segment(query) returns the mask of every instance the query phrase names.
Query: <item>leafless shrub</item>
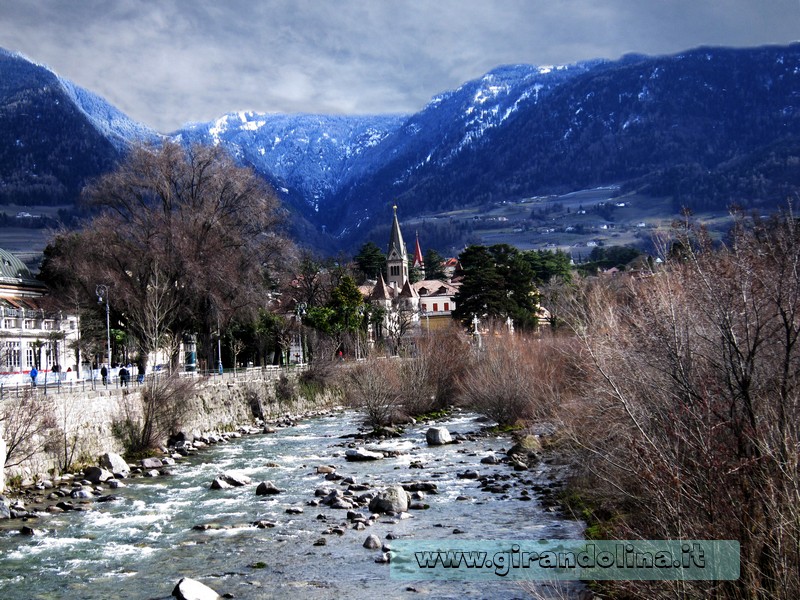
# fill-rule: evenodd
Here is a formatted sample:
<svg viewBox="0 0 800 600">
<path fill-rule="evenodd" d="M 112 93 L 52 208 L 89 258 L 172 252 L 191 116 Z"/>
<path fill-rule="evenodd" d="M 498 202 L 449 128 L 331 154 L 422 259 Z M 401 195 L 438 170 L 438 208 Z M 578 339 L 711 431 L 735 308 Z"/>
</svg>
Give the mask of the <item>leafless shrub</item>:
<svg viewBox="0 0 800 600">
<path fill-rule="evenodd" d="M 671 539 L 733 539 L 741 542 L 741 578 L 736 582 L 625 583 L 617 585 L 619 593 L 650 597 L 791 598 L 800 596 L 800 474 L 798 468 L 800 429 L 800 230 L 792 217 L 787 216 L 770 223 L 749 223 L 740 217 L 729 246 L 715 251 L 701 230 L 686 229 L 667 267 L 653 276 L 583 284 L 568 319 L 584 344 L 586 390 L 581 400 L 564 404 L 564 421 L 572 426 L 576 446 L 583 450 L 582 490 L 613 504 L 617 515 L 610 532 L 618 538 Z"/>
<path fill-rule="evenodd" d="M 474 353 L 461 381 L 461 396 L 463 403 L 474 408 L 503 425 L 511 425 L 520 420 L 550 417 L 554 405 L 560 402 L 561 397 L 570 384 L 567 353 L 562 350 L 567 342 L 561 337 L 515 334 L 486 336 L 482 343 L 483 349 Z"/>
<path fill-rule="evenodd" d="M 460 327 L 454 326 L 450 328 L 434 331 L 417 339 L 417 351 L 414 357 L 403 361 L 400 371 L 404 412 L 410 415 L 418 415 L 443 409 L 458 402 L 458 383 L 467 365 L 465 357 L 469 355 L 469 344 Z"/>
<path fill-rule="evenodd" d="M 393 359 L 370 359 L 342 370 L 340 379 L 345 398 L 349 405 L 365 413 L 369 424 L 375 427 L 389 424 L 397 417 L 401 396 L 399 383 L 397 361 Z"/>
<path fill-rule="evenodd" d="M 3 399 L 0 411 L 0 423 L 6 443 L 5 467 L 11 467 L 17 466 L 26 461 L 45 449 L 57 425 L 56 418 L 51 405 L 44 396 L 25 391 L 19 397 Z"/>
<path fill-rule="evenodd" d="M 275 383 L 275 397 L 279 404 L 293 403 L 297 397 L 297 389 L 294 381 L 288 377 L 285 373 L 281 373 L 278 379 Z"/>
<path fill-rule="evenodd" d="M 176 374 L 152 379 L 143 386 L 140 394 L 132 393 L 124 396 L 121 413 L 113 422 L 113 431 L 123 444 L 128 454 L 134 455 L 153 449 L 163 442 L 171 435 L 179 431 L 184 417 L 188 409 L 188 402 L 195 392 L 196 384 L 194 379 L 183 377 Z"/>
</svg>

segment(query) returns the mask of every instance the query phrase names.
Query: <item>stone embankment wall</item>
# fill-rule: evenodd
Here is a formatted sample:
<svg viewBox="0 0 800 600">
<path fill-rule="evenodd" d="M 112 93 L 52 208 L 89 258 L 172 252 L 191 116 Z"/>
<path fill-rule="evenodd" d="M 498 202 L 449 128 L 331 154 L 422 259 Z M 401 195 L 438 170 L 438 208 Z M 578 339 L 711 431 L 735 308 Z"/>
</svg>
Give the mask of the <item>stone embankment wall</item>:
<svg viewBox="0 0 800 600">
<path fill-rule="evenodd" d="M 75 464 L 94 464 L 99 456 L 106 452 L 123 453 L 121 441 L 114 435 L 113 424 L 129 411 L 139 411 L 142 387 L 131 384 L 130 389 L 102 388 L 91 390 L 49 392 L 44 398 L 52 412 L 58 432 L 58 448 L 40 452 L 19 466 L 2 469 L 6 443 L 0 437 L 0 494 L 4 488 L 4 477 L 20 476 L 24 482 L 30 483 L 50 473 L 57 472 L 65 450 L 70 453 Z M 327 392 L 310 399 L 298 396 L 288 402 L 280 402 L 276 397 L 275 384 L 281 373 L 277 371 L 258 370 L 229 376 L 199 380 L 197 389 L 180 421 L 182 431 L 226 431 L 254 422 L 259 415 L 266 420 L 288 414 L 297 415 L 336 404 L 337 399 L 333 393 Z M 14 396 L 4 398 L 1 402 L 14 402 Z M 289 379 L 296 378 L 297 372 L 288 372 Z"/>
</svg>

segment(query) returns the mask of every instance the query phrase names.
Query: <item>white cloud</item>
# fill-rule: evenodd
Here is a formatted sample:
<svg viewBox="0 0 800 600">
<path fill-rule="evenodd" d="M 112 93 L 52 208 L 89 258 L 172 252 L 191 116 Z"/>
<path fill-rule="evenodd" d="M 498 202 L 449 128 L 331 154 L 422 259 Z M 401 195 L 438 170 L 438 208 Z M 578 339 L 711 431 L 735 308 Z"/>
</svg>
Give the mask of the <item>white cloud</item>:
<svg viewBox="0 0 800 600">
<path fill-rule="evenodd" d="M 614 58 L 628 52 L 655 54 L 675 52 L 703 44 L 737 46 L 791 42 L 800 24 L 800 4 L 795 0 L 771 0 L 767 4 L 743 0 L 718 0 L 708 4 L 693 0 L 608 0 L 599 4 L 596 0 L 438 0 L 434 2 L 419 0 L 348 0 L 172 1 L 132 0 L 65 2 L 58 0 L 5 0 L 0 6 L 0 45 L 23 53 L 106 98 L 134 118 L 165 132 L 189 121 L 210 120 L 226 112 L 243 109 L 278 112 L 362 113 L 375 112 L 411 112 L 420 109 L 431 97 L 504 63 L 560 64 L 598 57 Z"/>
</svg>

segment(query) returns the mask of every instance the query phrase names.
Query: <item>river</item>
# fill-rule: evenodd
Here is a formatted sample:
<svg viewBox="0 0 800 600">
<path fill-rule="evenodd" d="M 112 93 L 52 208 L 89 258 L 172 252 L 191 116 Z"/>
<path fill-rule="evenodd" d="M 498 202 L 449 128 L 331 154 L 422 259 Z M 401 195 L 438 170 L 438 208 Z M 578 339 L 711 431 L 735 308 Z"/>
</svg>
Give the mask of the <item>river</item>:
<svg viewBox="0 0 800 600">
<path fill-rule="evenodd" d="M 424 440 L 428 424 L 408 427 L 403 437 L 368 446 L 402 451 L 397 457 L 370 462 L 346 463 L 344 455 L 348 441 L 340 436 L 358 431 L 359 416 L 346 412 L 307 420 L 273 434 L 249 436 L 205 449 L 172 467 L 168 477 L 127 479 L 126 487 L 113 491 L 119 500 L 94 504 L 91 511 L 47 514 L 27 523 L 38 530 L 33 537 L 19 535 L 19 520 L 0 530 L 0 596 L 3 600 L 98 599 L 157 600 L 169 598 L 176 581 L 187 576 L 201 581 L 218 592 L 242 600 L 291 597 L 314 598 L 528 598 L 527 592 L 515 582 L 409 582 L 390 579 L 388 565 L 374 562 L 381 552 L 361 547 L 368 534 L 376 534 L 383 542 L 390 533 L 398 539 L 573 539 L 581 537 L 582 525 L 545 509 L 532 491 L 532 502 L 518 499 L 531 482 L 548 482 L 548 466 L 525 474 L 506 495 L 483 491 L 476 480 L 456 477 L 469 468 L 483 473 L 512 473 L 509 465 L 481 465 L 482 456 L 509 448 L 509 437 L 485 437 L 446 446 L 428 447 Z M 346 511 L 306 505 L 318 487 L 345 488 L 315 471 L 321 465 L 335 466 L 338 473 L 374 487 L 412 481 L 436 482 L 439 493 L 426 495 L 427 510 L 410 510 L 411 519 L 383 518 L 363 531 L 348 530 L 342 535 L 324 533 L 328 527 L 346 523 Z M 220 490 L 208 489 L 212 480 L 225 470 L 241 472 L 253 479 L 253 486 Z M 453 432 L 468 433 L 481 429 L 473 414 L 458 414 L 440 423 Z M 274 496 L 255 496 L 255 484 L 268 479 L 284 491 Z M 260 530 L 250 524 L 264 519 L 276 526 Z M 302 514 L 286 514 L 289 507 L 303 508 Z M 194 525 L 215 524 L 215 528 L 196 530 Z M 322 537 L 328 542 L 322 547 L 313 544 Z M 413 461 L 425 468 L 409 468 Z"/>
</svg>

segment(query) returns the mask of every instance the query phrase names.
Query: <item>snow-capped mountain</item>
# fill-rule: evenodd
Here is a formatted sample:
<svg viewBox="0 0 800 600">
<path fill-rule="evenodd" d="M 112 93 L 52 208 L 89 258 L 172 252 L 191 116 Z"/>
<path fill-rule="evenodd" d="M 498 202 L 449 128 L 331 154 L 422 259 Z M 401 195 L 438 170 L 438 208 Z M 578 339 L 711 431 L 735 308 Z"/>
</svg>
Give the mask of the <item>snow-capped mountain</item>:
<svg viewBox="0 0 800 600">
<path fill-rule="evenodd" d="M 409 216 L 608 184 L 674 199 L 676 205 L 723 211 L 732 201 L 746 207 L 774 206 L 800 190 L 800 43 L 795 45 L 742 49 L 701 48 L 662 58 L 631 55 L 615 61 L 599 60 L 558 67 L 515 65 L 500 67 L 455 89 L 438 95 L 416 114 L 364 116 L 291 115 L 233 112 L 208 123 L 195 123 L 165 137 L 187 143 L 218 144 L 266 178 L 293 211 L 297 231 L 307 238 L 314 228 L 340 249 L 351 249 L 368 237 L 373 227 L 386 225 L 388 207 L 397 202 Z M 86 179 L 110 170 L 129 145 L 163 137 L 126 117 L 104 100 L 16 54 L 0 51 L 0 202 L 59 203 L 74 201 Z"/>
<path fill-rule="evenodd" d="M 278 191 L 303 198 L 305 205 L 315 212 L 327 208 L 324 203 L 340 189 L 343 182 L 351 178 L 353 170 L 365 154 L 377 146 L 401 124 L 405 117 L 389 115 L 365 116 L 289 115 L 246 112 L 226 114 L 213 122 L 192 124 L 171 135 L 173 139 L 182 143 L 195 143 L 221 145 L 233 156 L 266 176 Z"/>
</svg>

